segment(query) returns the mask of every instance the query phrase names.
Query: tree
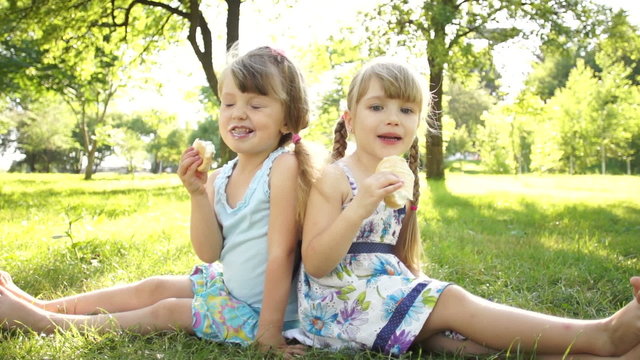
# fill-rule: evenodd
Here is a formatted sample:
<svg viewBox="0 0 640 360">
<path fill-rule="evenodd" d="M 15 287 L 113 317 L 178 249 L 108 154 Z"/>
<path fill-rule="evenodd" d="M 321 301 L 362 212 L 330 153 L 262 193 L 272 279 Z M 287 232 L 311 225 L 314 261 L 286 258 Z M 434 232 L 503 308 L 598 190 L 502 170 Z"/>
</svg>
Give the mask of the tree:
<svg viewBox="0 0 640 360">
<path fill-rule="evenodd" d="M 471 89 L 463 87 L 461 83 L 452 82 L 445 93 L 448 97 L 445 97 L 447 107 L 445 112 L 455 120 L 456 129 L 465 128 L 466 134 L 465 138 L 470 141 L 469 149 L 471 149 L 476 145 L 477 128 L 483 124 L 481 116 L 495 104 L 496 99 L 491 96 L 487 90 L 479 88 L 477 82 L 473 84 Z M 462 134 L 458 134 L 456 138 L 460 138 Z"/>
<path fill-rule="evenodd" d="M 49 172 L 57 168 L 65 167 L 62 160 L 71 144 L 72 117 L 60 102 L 56 102 L 54 97 L 49 96 L 27 111 L 15 112 L 17 122 L 16 127 L 18 135 L 16 140 L 18 149 L 25 154 L 25 159 L 21 160 L 28 166 L 30 172 Z"/>
<path fill-rule="evenodd" d="M 124 30 L 102 26 L 98 19 L 105 15 L 103 7 L 93 2 L 77 0 L 70 2 L 55 1 L 44 3 L 25 3 L 21 1 L 11 2 L 8 8 L 12 21 L 5 19 L 4 27 L 10 27 L 9 39 L 11 44 L 28 42 L 38 48 L 39 54 L 38 60 L 25 65 L 25 71 L 15 80 L 33 79 L 29 82 L 40 88 L 50 89 L 58 94 L 69 107 L 75 116 L 82 146 L 87 159 L 84 177 L 90 180 L 95 168 L 96 152 L 103 144 L 108 126 L 108 109 L 114 95 L 126 79 L 122 76 L 138 59 L 138 54 L 151 47 L 149 38 L 145 39 L 138 35 L 144 29 L 136 28 L 131 30 L 138 42 L 131 41 L 125 46 L 116 40 L 124 36 Z M 52 12 L 66 12 L 74 15 L 69 18 L 52 18 L 48 15 Z"/>
<path fill-rule="evenodd" d="M 631 147 L 633 134 L 637 131 L 636 120 L 638 112 L 637 100 L 638 86 L 633 86 L 628 78 L 630 71 L 623 63 L 619 62 L 611 64 L 602 59 L 603 68 L 595 95 L 594 102 L 593 121 L 597 126 L 596 135 L 599 143 L 600 165 L 602 175 L 607 172 L 607 158 L 618 157 L 627 160 L 634 151 Z"/>
<path fill-rule="evenodd" d="M 570 174 L 579 173 L 585 173 L 597 157 L 595 149 L 597 126 L 593 119 L 594 103 L 598 86 L 598 82 L 593 72 L 582 60 L 578 60 L 577 66 L 570 73 L 566 86 L 558 91 L 547 103 L 549 119 L 556 122 L 555 128 L 558 133 L 558 146 L 562 153 L 562 158 L 566 168 Z"/>
<path fill-rule="evenodd" d="M 193 0 L 176 2 L 145 0 L 111 0 L 106 7 L 102 3 L 83 0 L 55 0 L 44 2 L 32 2 L 24 0 L 16 0 L 0 4 L 1 10 L 7 14 L 0 23 L 0 27 L 7 36 L 5 43 L 0 43 L 0 50 L 12 49 L 14 55 L 8 57 L 11 61 L 3 62 L 0 55 L 0 63 L 11 63 L 21 76 L 3 78 L 10 82 L 7 87 L 17 85 L 26 79 L 33 78 L 43 87 L 49 87 L 52 83 L 60 88 L 72 89 L 74 100 L 78 123 L 85 137 L 85 150 L 90 163 L 99 144 L 91 144 L 93 125 L 99 126 L 104 121 L 113 93 L 119 85 L 108 71 L 95 71 L 93 79 L 85 73 L 92 68 L 92 61 L 76 62 L 76 59 L 94 59 L 93 63 L 102 66 L 118 67 L 114 61 L 125 60 L 127 66 L 133 65 L 132 61 L 144 61 L 144 55 L 152 52 L 163 44 L 173 42 L 184 29 L 188 29 L 187 38 L 201 64 L 211 91 L 219 102 L 217 91 L 218 80 L 213 65 L 213 35 L 201 9 L 201 1 Z M 228 9 L 226 49 L 238 41 L 239 20 L 241 0 L 225 0 Z M 32 76 L 50 74 L 51 64 L 56 69 L 67 69 L 67 73 L 53 78 L 45 76 Z M 217 151 L 227 160 L 234 156 L 222 142 Z M 76 85 L 85 84 L 83 91 L 77 86 L 62 85 L 65 80 L 74 80 Z M 39 62 L 40 52 L 48 52 L 48 62 Z M 87 91 L 101 81 L 101 91 Z M 24 64 L 14 59 L 32 59 L 32 63 Z M 50 14 L 66 14 L 51 18 Z M 106 80 L 110 80 L 112 86 L 107 86 Z M 90 178 L 90 173 L 85 173 L 85 177 Z M 93 106 L 99 109 L 86 109 Z"/>
<path fill-rule="evenodd" d="M 590 26 L 589 15 L 593 9 L 577 0 L 561 0 L 553 2 L 544 2 L 529 0 L 474 1 L 458 0 L 430 0 L 419 2 L 412 1 L 386 0 L 379 5 L 376 12 L 368 15 L 367 28 L 369 35 L 370 49 L 377 53 L 383 52 L 392 45 L 406 46 L 419 51 L 427 57 L 430 72 L 429 79 L 429 90 L 435 96 L 431 106 L 431 129 L 426 133 L 428 146 L 426 157 L 427 169 L 427 178 L 444 178 L 443 157 L 443 145 L 441 132 L 443 82 L 446 70 L 451 74 L 460 74 L 464 69 L 455 69 L 454 54 L 465 57 L 476 55 L 471 39 L 485 39 L 490 47 L 525 33 L 525 30 L 515 27 L 491 28 L 493 24 L 505 19 L 514 19 L 510 22 L 515 24 L 517 20 L 526 25 L 537 24 L 536 34 L 544 39 L 548 34 L 567 34 L 571 30 L 565 25 L 570 15 L 577 19 L 581 31 Z"/>
<path fill-rule="evenodd" d="M 218 92 L 218 80 L 213 63 L 213 35 L 201 8 L 201 0 L 192 0 L 176 2 L 167 2 L 147 0 L 122 0 L 120 5 L 115 1 L 111 1 L 111 25 L 128 28 L 132 23 L 132 11 L 138 5 L 167 12 L 170 16 L 177 16 L 188 25 L 187 39 L 202 66 L 209 87 L 218 104 L 221 102 Z M 239 25 L 241 0 L 224 0 L 227 5 L 226 36 L 226 51 L 230 50 L 233 45 L 239 41 Z M 233 157 L 233 153 L 224 142 L 220 141 L 216 151 L 225 163 Z"/>
<path fill-rule="evenodd" d="M 354 31 L 351 29 L 342 29 L 343 34 L 329 37 L 326 43 L 310 45 L 303 53 L 303 64 L 302 68 L 307 70 L 305 77 L 310 87 L 316 85 L 327 89 L 322 96 L 317 108 L 318 114 L 311 122 L 305 137 L 311 140 L 324 145 L 328 149 L 332 148 L 335 125 L 341 114 L 346 108 L 346 96 L 350 79 L 361 64 L 366 60 L 362 58 L 359 47 L 355 41 L 349 38 Z M 321 84 L 315 84 L 323 79 L 331 79 Z"/>
</svg>

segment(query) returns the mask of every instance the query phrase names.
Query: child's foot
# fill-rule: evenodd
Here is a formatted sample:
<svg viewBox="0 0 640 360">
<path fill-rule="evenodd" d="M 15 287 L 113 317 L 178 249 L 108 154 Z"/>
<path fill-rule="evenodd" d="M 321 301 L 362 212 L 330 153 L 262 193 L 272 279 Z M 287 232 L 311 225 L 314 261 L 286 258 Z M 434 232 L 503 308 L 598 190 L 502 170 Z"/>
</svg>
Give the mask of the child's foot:
<svg viewBox="0 0 640 360">
<path fill-rule="evenodd" d="M 609 318 L 606 321 L 612 353 L 613 354 L 620 356 L 631 351 L 640 351 L 636 349 L 640 343 L 640 277 L 633 277 L 630 281 L 634 289 L 634 293 L 635 301 L 632 301 Z"/>
<path fill-rule="evenodd" d="M 7 290 L 17 297 L 40 308 L 44 309 L 44 305 L 41 301 L 30 295 L 18 287 L 13 281 L 9 273 L 4 271 L 0 271 L 0 287 L 1 287 Z"/>
<path fill-rule="evenodd" d="M 622 360 L 635 360 L 640 359 L 640 344 L 639 344 L 633 348 L 633 349 L 619 358 Z"/>
<path fill-rule="evenodd" d="M 635 276 L 630 279 L 630 281 L 634 290 L 634 296 L 637 302 L 640 303 L 640 276 Z"/>
<path fill-rule="evenodd" d="M 12 279 L 9 273 L 5 271 L 1 271 L 0 269 L 0 286 L 5 287 L 9 286 L 14 284 Z"/>
<path fill-rule="evenodd" d="M 52 331 L 53 325 L 46 315 L 39 309 L 23 301 L 14 295 L 4 287 L 0 287 L 0 325 L 2 328 L 11 329 L 15 328 L 30 329 L 37 331 Z"/>
</svg>

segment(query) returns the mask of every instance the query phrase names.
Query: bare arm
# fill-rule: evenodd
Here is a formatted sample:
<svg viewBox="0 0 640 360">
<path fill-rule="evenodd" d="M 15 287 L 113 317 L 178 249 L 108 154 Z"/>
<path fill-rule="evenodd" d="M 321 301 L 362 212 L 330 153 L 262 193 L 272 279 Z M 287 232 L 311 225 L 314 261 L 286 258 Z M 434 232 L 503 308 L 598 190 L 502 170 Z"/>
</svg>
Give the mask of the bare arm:
<svg viewBox="0 0 640 360">
<path fill-rule="evenodd" d="M 204 262 L 211 263 L 219 259 L 222 246 L 222 234 L 213 208 L 214 198 L 213 183 L 219 172 L 217 169 L 211 176 L 207 176 L 207 172 L 201 172 L 197 171 L 197 167 L 202 163 L 202 160 L 194 149 L 191 147 L 183 152 L 178 170 L 178 174 L 185 187 L 190 194 L 191 202 L 190 235 L 192 245 L 197 256 Z"/>
<path fill-rule="evenodd" d="M 341 206 L 350 194 L 350 189 L 344 174 L 336 164 L 328 166 L 311 190 L 303 232 L 302 257 L 306 272 L 315 277 L 321 277 L 326 275 L 335 268 L 347 252 L 363 221 L 371 215 L 384 196 L 400 188 L 402 184 L 395 175 L 387 172 L 374 174 L 363 181 L 359 188 L 358 193 L 343 211 Z"/>
<path fill-rule="evenodd" d="M 290 154 L 285 154 L 278 157 L 273 165 L 270 178 L 270 214 L 268 236 L 268 250 L 262 307 L 256 337 L 257 342 L 264 348 L 277 348 L 286 345 L 282 336 L 284 317 L 290 293 L 295 255 L 298 239 L 296 217 L 296 197 L 293 191 L 297 186 L 298 172 L 298 164 L 296 158 Z"/>
</svg>

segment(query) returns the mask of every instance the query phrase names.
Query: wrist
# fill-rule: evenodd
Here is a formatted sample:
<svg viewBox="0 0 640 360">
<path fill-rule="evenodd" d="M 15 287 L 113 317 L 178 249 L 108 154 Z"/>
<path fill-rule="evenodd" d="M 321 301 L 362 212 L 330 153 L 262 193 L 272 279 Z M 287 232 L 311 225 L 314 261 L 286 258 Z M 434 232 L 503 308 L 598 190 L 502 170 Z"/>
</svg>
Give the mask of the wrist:
<svg viewBox="0 0 640 360">
<path fill-rule="evenodd" d="M 359 225 L 363 221 L 371 214 L 366 212 L 361 206 L 359 206 L 353 202 L 352 202 L 341 212 L 347 219 L 351 223 Z"/>
</svg>

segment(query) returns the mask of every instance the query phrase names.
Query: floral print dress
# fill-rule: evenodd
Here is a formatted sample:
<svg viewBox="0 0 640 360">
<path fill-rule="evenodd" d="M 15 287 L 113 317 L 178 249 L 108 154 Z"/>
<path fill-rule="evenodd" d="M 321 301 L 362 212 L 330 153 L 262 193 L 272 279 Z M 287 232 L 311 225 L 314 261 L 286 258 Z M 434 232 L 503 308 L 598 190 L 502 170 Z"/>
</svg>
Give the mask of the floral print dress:
<svg viewBox="0 0 640 360">
<path fill-rule="evenodd" d="M 404 353 L 413 342 L 433 309 L 441 293 L 450 284 L 425 277 L 417 278 L 392 252 L 402 225 L 405 209 L 393 210 L 381 202 L 373 214 L 363 222 L 350 250 L 336 267 L 327 275 L 321 278 L 315 278 L 302 271 L 299 282 L 299 313 L 303 336 L 297 339 L 311 346 L 336 349 L 344 348 L 367 349 L 396 355 Z M 349 170 L 344 163 L 339 162 L 349 181 L 354 197 L 357 192 L 357 186 Z"/>
</svg>

